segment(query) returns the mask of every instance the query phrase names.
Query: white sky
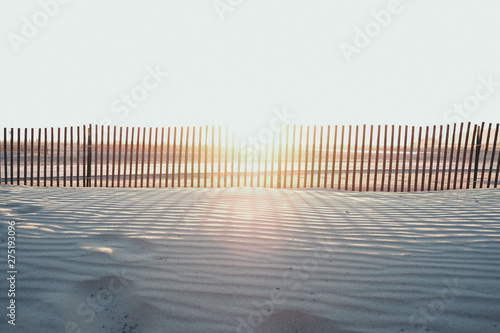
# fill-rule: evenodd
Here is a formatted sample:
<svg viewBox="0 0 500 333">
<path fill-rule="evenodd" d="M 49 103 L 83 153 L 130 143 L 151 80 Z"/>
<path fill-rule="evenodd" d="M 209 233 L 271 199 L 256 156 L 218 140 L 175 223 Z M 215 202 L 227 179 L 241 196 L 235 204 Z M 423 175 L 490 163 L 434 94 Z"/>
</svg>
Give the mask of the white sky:
<svg viewBox="0 0 500 333">
<path fill-rule="evenodd" d="M 373 19 L 372 12 L 387 9 L 389 1 L 265 0 L 216 0 L 223 4 L 234 3 L 233 9 L 221 20 L 211 0 L 111 0 L 73 0 L 59 7 L 59 11 L 25 43 L 19 45 L 19 54 L 14 51 L 11 32 L 23 37 L 24 16 L 31 22 L 36 15 L 43 20 L 39 1 L 2 0 L 0 7 L 0 127 L 35 127 L 98 124 L 106 118 L 114 125 L 151 126 L 196 125 L 232 125 L 242 129 L 268 126 L 274 109 L 286 109 L 295 115 L 293 122 L 303 124 L 384 124 L 437 125 L 447 123 L 446 110 L 468 98 L 473 103 L 479 76 L 500 82 L 500 2 L 496 0 L 401 0 L 402 12 L 391 15 L 391 22 L 348 62 L 339 47 L 342 42 L 354 45 L 355 27 L 362 29 Z M 113 113 L 112 103 L 141 84 L 149 66 L 153 69 L 158 66 L 170 74 L 121 120 L 125 112 Z M 482 86 L 481 99 L 471 112 L 451 114 L 459 121 L 500 122 L 500 85 L 490 93 Z"/>
</svg>

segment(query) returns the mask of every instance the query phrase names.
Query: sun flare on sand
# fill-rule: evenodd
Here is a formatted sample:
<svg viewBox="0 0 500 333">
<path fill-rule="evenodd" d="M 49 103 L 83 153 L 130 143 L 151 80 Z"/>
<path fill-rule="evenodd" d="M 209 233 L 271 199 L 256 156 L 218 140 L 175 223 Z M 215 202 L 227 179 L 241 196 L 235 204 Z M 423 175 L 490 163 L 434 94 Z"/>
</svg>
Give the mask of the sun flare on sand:
<svg viewBox="0 0 500 333">
<path fill-rule="evenodd" d="M 223 202 L 213 200 L 207 203 L 208 213 L 204 218 L 202 223 L 208 233 L 213 234 L 214 239 L 229 251 L 246 256 L 261 256 L 269 252 L 279 250 L 284 243 L 290 240 L 285 236 L 288 222 L 295 213 L 295 208 L 292 202 L 278 202 L 279 193 L 263 189 L 242 188 L 236 191 L 232 190 L 233 194 Z M 226 217 L 230 217 L 230 223 L 222 222 Z M 282 230 L 283 234 L 277 234 L 276 230 Z"/>
</svg>

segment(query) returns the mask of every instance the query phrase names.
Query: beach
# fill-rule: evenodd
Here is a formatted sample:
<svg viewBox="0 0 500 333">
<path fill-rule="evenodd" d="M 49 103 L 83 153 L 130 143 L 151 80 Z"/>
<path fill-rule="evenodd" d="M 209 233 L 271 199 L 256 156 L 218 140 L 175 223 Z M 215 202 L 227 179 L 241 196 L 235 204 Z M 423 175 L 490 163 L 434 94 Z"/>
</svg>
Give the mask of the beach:
<svg viewBox="0 0 500 333">
<path fill-rule="evenodd" d="M 0 188 L 0 249 L 4 258 L 3 275 L 7 277 L 8 222 L 15 222 L 16 245 L 15 326 L 8 323 L 8 281 L 3 277 L 0 292 L 3 311 L 0 332 L 273 332 L 500 332 L 500 189 L 405 193 L 346 192 L 327 189 L 212 188 L 49 188 L 5 185 Z"/>
</svg>

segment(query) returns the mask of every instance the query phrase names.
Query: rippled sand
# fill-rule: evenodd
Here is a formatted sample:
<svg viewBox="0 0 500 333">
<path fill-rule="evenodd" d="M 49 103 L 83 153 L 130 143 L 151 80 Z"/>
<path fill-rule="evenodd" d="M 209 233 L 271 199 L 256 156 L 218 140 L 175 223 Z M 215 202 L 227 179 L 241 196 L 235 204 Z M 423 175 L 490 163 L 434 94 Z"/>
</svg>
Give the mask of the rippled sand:
<svg viewBox="0 0 500 333">
<path fill-rule="evenodd" d="M 364 193 L 342 192 L 321 189 L 289 190 L 241 188 L 217 189 L 25 188 L 27 187 L 0 187 L 0 210 L 1 218 L 0 249 L 6 253 L 7 221 L 15 220 L 17 229 L 17 326 L 7 325 L 6 310 L 0 323 L 1 332 L 343 332 L 500 332 L 500 190 L 492 189 L 427 193 Z M 6 306 L 7 284 L 3 278 L 0 301 Z"/>
</svg>

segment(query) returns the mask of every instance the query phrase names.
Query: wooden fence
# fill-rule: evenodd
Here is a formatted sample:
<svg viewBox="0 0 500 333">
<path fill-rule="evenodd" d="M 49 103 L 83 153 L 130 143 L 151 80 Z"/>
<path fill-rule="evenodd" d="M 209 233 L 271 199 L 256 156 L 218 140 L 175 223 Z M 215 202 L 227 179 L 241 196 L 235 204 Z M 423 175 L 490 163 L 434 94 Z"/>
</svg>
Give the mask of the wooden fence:
<svg viewBox="0 0 500 333">
<path fill-rule="evenodd" d="M 427 191 L 497 187 L 500 163 L 500 155 L 497 151 L 499 124 L 483 124 L 460 123 L 448 125 L 419 127 L 411 126 L 319 126 L 287 125 L 263 138 L 260 143 L 250 145 L 235 138 L 228 128 L 219 126 L 148 128 L 96 126 L 32 129 L 4 129 L 3 141 L 0 145 L 0 183 L 35 186 L 132 187 L 230 187 L 239 186 L 289 188 L 322 187 L 342 190 L 363 191 Z"/>
</svg>

